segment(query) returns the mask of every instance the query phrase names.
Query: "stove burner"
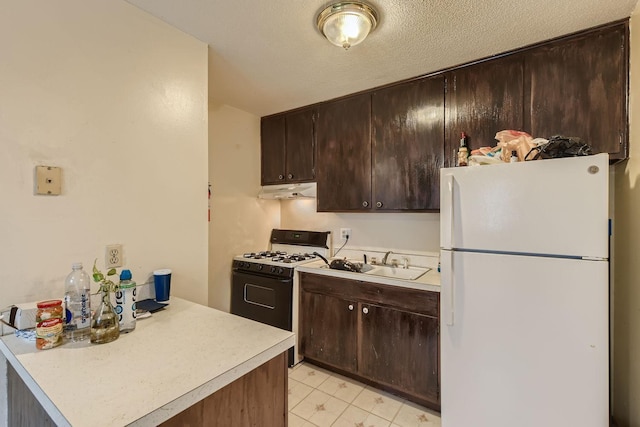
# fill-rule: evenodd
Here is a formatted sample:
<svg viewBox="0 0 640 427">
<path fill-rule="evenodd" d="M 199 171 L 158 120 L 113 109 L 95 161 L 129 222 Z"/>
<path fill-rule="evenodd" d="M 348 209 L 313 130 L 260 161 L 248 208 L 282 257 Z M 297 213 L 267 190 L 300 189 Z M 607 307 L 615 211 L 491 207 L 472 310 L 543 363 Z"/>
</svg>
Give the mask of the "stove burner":
<svg viewBox="0 0 640 427">
<path fill-rule="evenodd" d="M 258 259 L 273 258 L 277 261 L 275 258 L 281 258 L 285 256 L 286 256 L 286 252 L 280 251 L 260 251 L 262 252 L 254 253 L 247 253 L 243 254 L 243 257 L 247 259 Z"/>
<path fill-rule="evenodd" d="M 268 260 L 275 263 L 279 263 L 292 264 L 310 260 L 315 259 L 316 255 L 308 253 L 299 253 L 289 254 L 284 251 L 262 251 L 258 252 L 254 252 L 248 253 L 243 254 L 243 258 L 247 259 L 264 260 Z"/>
</svg>

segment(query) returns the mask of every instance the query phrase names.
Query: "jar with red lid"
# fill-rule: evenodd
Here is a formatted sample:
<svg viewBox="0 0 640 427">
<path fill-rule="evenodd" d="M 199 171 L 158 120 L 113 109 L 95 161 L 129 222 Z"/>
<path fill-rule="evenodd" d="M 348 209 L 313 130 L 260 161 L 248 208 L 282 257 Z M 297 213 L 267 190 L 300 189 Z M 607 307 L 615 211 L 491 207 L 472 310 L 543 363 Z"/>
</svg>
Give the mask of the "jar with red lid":
<svg viewBox="0 0 640 427">
<path fill-rule="evenodd" d="M 36 322 L 36 347 L 39 349 L 47 349 L 55 347 L 62 344 L 63 323 L 64 325 L 62 302 L 61 300 L 48 300 L 37 303 Z"/>
</svg>

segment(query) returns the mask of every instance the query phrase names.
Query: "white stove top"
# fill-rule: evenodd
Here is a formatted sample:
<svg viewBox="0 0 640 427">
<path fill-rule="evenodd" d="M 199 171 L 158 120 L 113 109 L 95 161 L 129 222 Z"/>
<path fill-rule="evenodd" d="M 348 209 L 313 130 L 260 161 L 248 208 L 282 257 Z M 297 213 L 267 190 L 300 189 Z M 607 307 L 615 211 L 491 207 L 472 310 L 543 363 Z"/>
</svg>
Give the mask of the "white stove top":
<svg viewBox="0 0 640 427">
<path fill-rule="evenodd" d="M 290 245 L 273 245 L 272 250 L 266 251 L 247 253 L 234 257 L 234 260 L 269 265 L 275 265 L 283 267 L 295 267 L 310 262 L 314 261 L 320 258 L 312 253 L 316 252 L 326 257 L 328 250 L 325 248 Z"/>
</svg>

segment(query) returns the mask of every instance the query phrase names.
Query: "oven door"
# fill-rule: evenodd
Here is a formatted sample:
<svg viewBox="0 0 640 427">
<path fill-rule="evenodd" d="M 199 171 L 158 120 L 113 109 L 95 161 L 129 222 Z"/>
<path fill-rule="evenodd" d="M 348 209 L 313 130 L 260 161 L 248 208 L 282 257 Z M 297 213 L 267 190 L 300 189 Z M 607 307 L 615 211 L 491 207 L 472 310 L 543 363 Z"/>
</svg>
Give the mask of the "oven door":
<svg viewBox="0 0 640 427">
<path fill-rule="evenodd" d="M 234 271 L 232 279 L 231 302 L 231 313 L 292 332 L 292 308 L 293 278 L 277 278 L 256 274 Z"/>
</svg>

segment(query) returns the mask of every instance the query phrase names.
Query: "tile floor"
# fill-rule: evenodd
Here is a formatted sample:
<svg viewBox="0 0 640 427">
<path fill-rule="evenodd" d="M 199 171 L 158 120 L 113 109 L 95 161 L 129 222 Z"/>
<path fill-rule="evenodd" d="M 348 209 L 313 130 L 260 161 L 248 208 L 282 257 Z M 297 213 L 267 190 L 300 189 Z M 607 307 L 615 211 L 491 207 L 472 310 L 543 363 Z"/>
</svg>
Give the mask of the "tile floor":
<svg viewBox="0 0 640 427">
<path fill-rule="evenodd" d="M 439 414 L 403 399 L 362 384 L 356 381 L 303 362 L 289 369 L 288 399 L 290 427 L 414 427 L 433 427 L 441 425 Z"/>
</svg>

